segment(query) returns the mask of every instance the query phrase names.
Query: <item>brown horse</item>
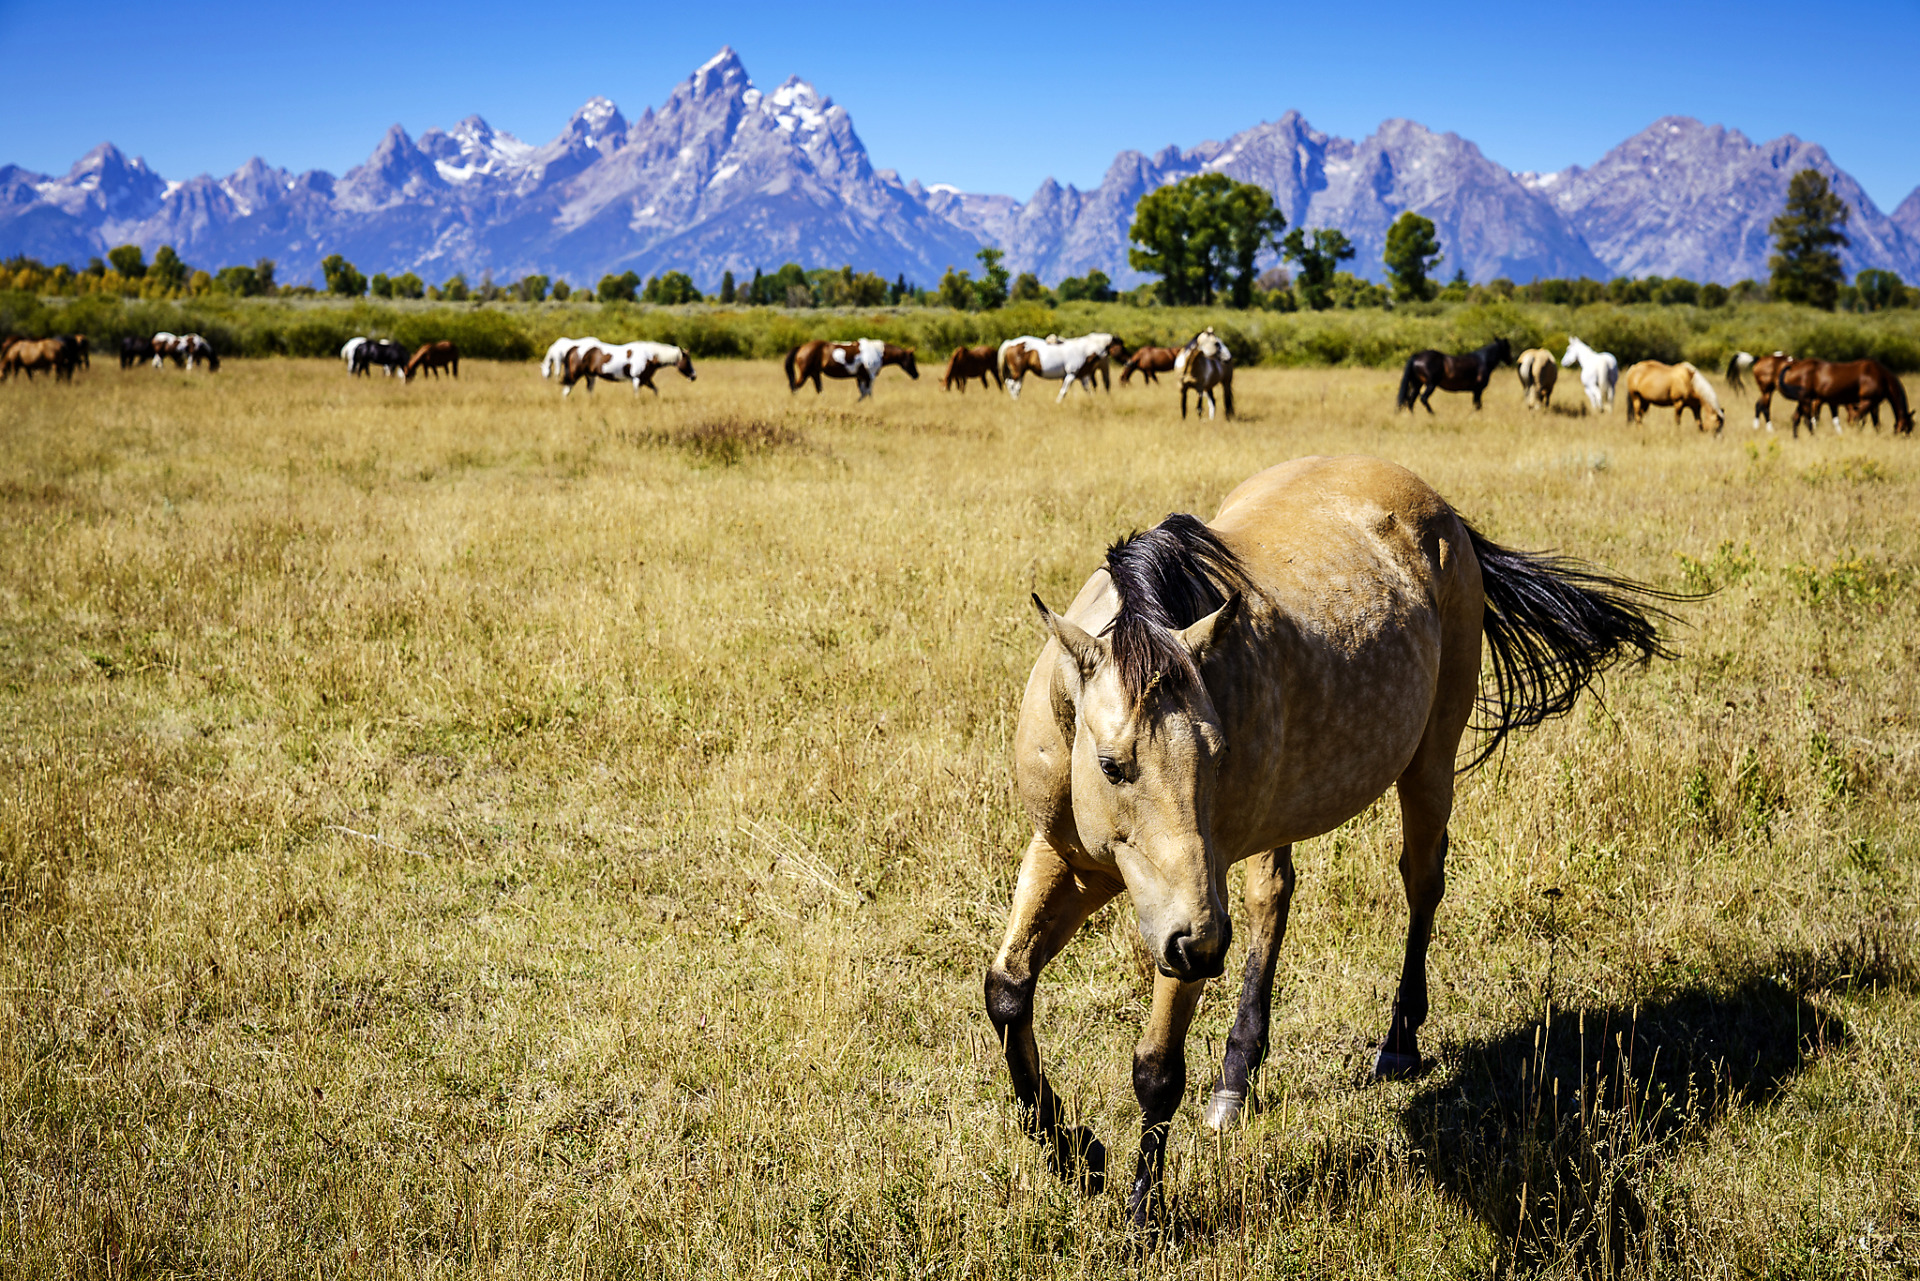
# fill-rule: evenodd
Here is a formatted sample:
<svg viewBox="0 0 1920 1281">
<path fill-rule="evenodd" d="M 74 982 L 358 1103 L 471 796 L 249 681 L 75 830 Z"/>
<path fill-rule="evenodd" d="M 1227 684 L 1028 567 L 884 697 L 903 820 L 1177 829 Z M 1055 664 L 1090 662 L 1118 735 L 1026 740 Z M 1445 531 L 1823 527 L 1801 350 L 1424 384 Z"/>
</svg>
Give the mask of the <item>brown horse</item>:
<svg viewBox="0 0 1920 1281">
<path fill-rule="evenodd" d="M 1630 424 L 1643 417 L 1650 406 L 1674 406 L 1677 425 L 1688 408 L 1694 412 L 1698 430 L 1707 431 L 1710 418 L 1712 431 L 1717 435 L 1724 427 L 1724 416 L 1712 386 L 1694 365 L 1684 362 L 1670 366 L 1658 361 L 1641 361 L 1628 369 L 1626 376 L 1626 417 Z"/>
<path fill-rule="evenodd" d="M 1731 390 L 1745 390 L 1741 376 L 1744 371 L 1751 371 L 1756 391 L 1755 413 L 1752 426 L 1756 431 L 1764 420 L 1769 431 L 1774 430 L 1771 418 L 1771 400 L 1776 389 L 1787 399 L 1797 404 L 1800 394 L 1800 376 L 1789 382 L 1782 382 L 1782 374 L 1796 362 L 1781 350 L 1759 358 L 1743 351 L 1736 351 L 1730 360 L 1726 375 Z"/>
<path fill-rule="evenodd" d="M 17 372 L 24 373 L 30 383 L 36 372 L 51 372 L 56 381 L 71 381 L 77 360 L 76 352 L 68 339 L 55 337 L 41 340 L 19 340 L 12 343 L 0 357 L 0 382 Z"/>
<path fill-rule="evenodd" d="M 978 376 L 985 388 L 990 377 L 997 386 L 1005 387 L 998 365 L 997 352 L 993 346 L 956 347 L 950 357 L 943 381 L 943 389 L 951 390 L 957 387 L 963 394 L 970 380 Z"/>
<path fill-rule="evenodd" d="M 403 373 L 404 380 L 410 382 L 415 375 L 423 370 L 430 372 L 437 378 L 441 369 L 447 369 L 454 378 L 458 377 L 459 353 L 457 347 L 453 342 L 443 340 L 422 345 L 408 362 Z"/>
<path fill-rule="evenodd" d="M 1180 349 L 1163 347 L 1142 347 L 1127 359 L 1121 370 L 1120 381 L 1125 386 L 1134 372 L 1140 373 L 1144 383 L 1158 383 L 1158 374 L 1173 371 Z"/>
<path fill-rule="evenodd" d="M 1430 399 L 1435 389 L 1453 392 L 1472 392 L 1474 410 L 1482 408 L 1482 393 L 1499 365 L 1514 363 L 1508 339 L 1498 338 L 1477 351 L 1463 355 L 1450 355 L 1433 349 L 1417 352 L 1406 361 L 1396 401 L 1396 410 L 1403 408 L 1411 413 L 1417 402 L 1432 414 Z"/>
<path fill-rule="evenodd" d="M 1794 372 L 1799 374 L 1801 365 L 1809 366 L 1802 379 L 1804 394 L 1796 408 L 1794 423 L 1795 435 L 1802 414 L 1815 421 L 1822 403 L 1832 411 L 1836 432 L 1840 431 L 1840 415 L 1843 408 L 1856 425 L 1865 418 L 1871 417 L 1877 430 L 1879 405 L 1882 400 L 1891 402 L 1894 413 L 1894 431 L 1901 434 L 1911 433 L 1914 424 L 1902 383 L 1878 361 L 1863 360 L 1845 363 L 1818 361 L 1796 362 Z"/>
<path fill-rule="evenodd" d="M 1399 865 L 1410 910 L 1403 973 L 1373 1068 L 1378 1077 L 1410 1075 L 1422 1065 L 1415 1035 L 1427 1015 L 1426 951 L 1440 898 L 1461 738 L 1478 703 L 1490 723 L 1469 768 L 1493 756 L 1507 734 L 1572 710 L 1580 693 L 1618 657 L 1665 655 L 1649 591 L 1565 559 L 1511 551 L 1484 538 L 1418 477 L 1382 459 L 1304 457 L 1257 474 L 1232 491 L 1210 524 L 1184 514 L 1116 544 L 1062 616 L 1034 598 L 1049 635 L 1027 681 L 1014 740 L 1017 787 L 1034 827 L 1020 870 L 1004 943 L 985 978 L 985 997 L 1030 1134 L 1046 1145 L 1053 1169 L 1091 1191 L 1105 1185 L 1106 1148 L 1065 1107 L 1044 1076 L 1033 1024 L 1035 981 L 1098 908 L 1125 890 L 1158 973 L 1132 1076 L 1144 1123 L 1129 1211 L 1136 1227 L 1154 1217 L 1171 1121 L 1186 1091 L 1186 1033 L 1207 980 L 1221 975 L 1231 940 L 1226 871 L 1245 860 L 1249 946 L 1240 1004 L 1205 1120 L 1218 1129 L 1240 1114 L 1268 1045 L 1271 991 L 1295 880 L 1292 846 L 1336 828 L 1396 787 L 1404 830 Z M 1481 695 L 1483 639 L 1492 664 L 1491 690 Z"/>
<path fill-rule="evenodd" d="M 819 395 L 822 390 L 822 376 L 839 379 L 855 378 L 861 400 L 871 395 L 873 383 L 884 365 L 897 365 L 913 379 L 918 380 L 915 350 L 865 338 L 850 342 L 810 341 L 790 351 L 784 361 L 790 392 L 797 392 L 809 379 Z"/>
</svg>

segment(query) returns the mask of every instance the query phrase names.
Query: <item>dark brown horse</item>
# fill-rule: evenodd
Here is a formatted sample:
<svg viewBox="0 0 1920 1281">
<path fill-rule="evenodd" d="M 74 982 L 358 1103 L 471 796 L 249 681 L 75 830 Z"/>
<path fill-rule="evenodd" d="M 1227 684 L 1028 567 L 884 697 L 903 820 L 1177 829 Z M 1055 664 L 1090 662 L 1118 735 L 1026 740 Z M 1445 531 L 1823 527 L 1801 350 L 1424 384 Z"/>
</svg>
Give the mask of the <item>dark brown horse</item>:
<svg viewBox="0 0 1920 1281">
<path fill-rule="evenodd" d="M 1139 349 L 1124 363 L 1120 376 L 1120 382 L 1125 386 L 1133 374 L 1139 372 L 1146 383 L 1158 383 L 1158 373 L 1172 372 L 1180 349 L 1148 346 Z"/>
<path fill-rule="evenodd" d="M 437 377 L 441 369 L 447 369 L 454 378 L 458 377 L 459 354 L 456 344 L 443 340 L 425 344 L 418 349 L 405 368 L 403 378 L 409 382 L 415 375 L 423 370 L 431 372 Z"/>
<path fill-rule="evenodd" d="M 855 378 L 861 399 L 870 396 L 874 380 L 885 365 L 897 365 L 917 381 L 918 375 L 914 350 L 872 339 L 861 339 L 850 342 L 810 341 L 789 352 L 785 360 L 785 368 L 791 393 L 811 379 L 818 395 L 822 390 L 822 376 L 839 379 Z"/>
<path fill-rule="evenodd" d="M 122 337 L 119 348 L 120 366 L 123 371 L 152 361 L 155 357 L 155 349 L 151 339 L 137 336 Z"/>
<path fill-rule="evenodd" d="M 996 347 L 984 346 L 956 347 L 950 357 L 943 381 L 943 388 L 950 390 L 956 387 L 964 393 L 967 384 L 977 376 L 985 388 L 990 377 L 995 384 L 1003 388 L 1004 384 L 998 365 Z"/>
<path fill-rule="evenodd" d="M 1499 365 L 1513 363 L 1511 348 L 1506 338 L 1498 338 L 1477 351 L 1464 355 L 1450 355 L 1434 350 L 1417 351 L 1406 363 L 1396 402 L 1396 410 L 1403 408 L 1411 412 L 1417 402 L 1431 413 L 1430 397 L 1435 388 L 1452 392 L 1471 392 L 1475 410 L 1481 409 L 1482 393 Z"/>
<path fill-rule="evenodd" d="M 1841 412 L 1844 408 L 1855 424 L 1870 416 L 1878 428 L 1878 408 L 1883 399 L 1893 406 L 1895 433 L 1912 433 L 1914 423 L 1902 383 L 1878 361 L 1863 360 L 1844 363 L 1819 361 L 1795 362 L 1795 373 L 1802 364 L 1810 366 L 1803 378 L 1804 395 L 1796 409 L 1794 426 L 1796 431 L 1801 415 L 1816 421 L 1819 408 L 1823 403 L 1832 411 L 1838 432 Z"/>
</svg>

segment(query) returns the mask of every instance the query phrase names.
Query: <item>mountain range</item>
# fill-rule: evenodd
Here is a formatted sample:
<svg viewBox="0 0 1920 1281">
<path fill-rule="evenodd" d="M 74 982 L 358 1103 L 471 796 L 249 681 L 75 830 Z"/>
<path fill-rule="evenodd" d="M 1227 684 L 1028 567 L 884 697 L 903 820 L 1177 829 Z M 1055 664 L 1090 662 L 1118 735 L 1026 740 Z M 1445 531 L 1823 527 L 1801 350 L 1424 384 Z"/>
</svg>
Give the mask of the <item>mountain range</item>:
<svg viewBox="0 0 1920 1281">
<path fill-rule="evenodd" d="M 1359 250 L 1351 270 L 1377 281 L 1387 226 L 1409 208 L 1433 219 L 1446 256 L 1440 272 L 1469 278 L 1652 275 L 1730 282 L 1767 276 L 1768 224 L 1782 207 L 1791 174 L 1809 166 L 1825 174 L 1851 209 L 1847 271 L 1877 266 L 1920 280 L 1920 187 L 1888 215 L 1819 146 L 1789 135 L 1758 145 L 1736 131 L 1683 117 L 1661 118 L 1584 169 L 1511 173 L 1462 137 L 1396 118 L 1358 142 L 1317 131 L 1295 110 L 1218 142 L 1118 155 L 1091 191 L 1047 180 L 1025 201 L 911 181 L 873 165 L 847 111 L 795 76 L 768 93 L 754 86 L 737 54 L 728 47 L 633 121 L 602 96 L 588 100 L 553 140 L 535 147 L 474 117 L 414 138 L 394 124 L 365 162 L 338 177 L 318 169 L 295 174 L 254 157 L 228 177 L 168 181 L 106 142 L 58 177 L 0 165 L 0 253 L 81 265 L 116 244 L 173 245 L 185 260 L 208 268 L 272 257 L 283 281 L 316 277 L 321 258 L 339 252 L 368 272 L 411 270 L 434 282 L 457 272 L 506 280 L 533 272 L 590 283 L 605 272 L 686 270 L 704 287 L 791 260 L 808 267 L 848 264 L 931 285 L 948 266 L 970 267 L 980 245 L 1004 247 L 1011 270 L 1036 272 L 1046 283 L 1098 269 L 1123 286 L 1144 278 L 1127 266 L 1127 232 L 1137 200 L 1160 185 L 1213 171 L 1268 188 L 1291 226 L 1338 226 Z"/>
</svg>

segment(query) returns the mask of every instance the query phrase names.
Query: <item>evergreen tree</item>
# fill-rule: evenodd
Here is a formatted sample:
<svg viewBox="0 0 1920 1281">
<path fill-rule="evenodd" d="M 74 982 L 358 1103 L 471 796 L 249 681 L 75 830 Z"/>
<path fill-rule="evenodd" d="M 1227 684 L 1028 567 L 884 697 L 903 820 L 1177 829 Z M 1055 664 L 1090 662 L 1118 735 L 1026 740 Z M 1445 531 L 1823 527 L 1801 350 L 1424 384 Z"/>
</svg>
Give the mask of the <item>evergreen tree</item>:
<svg viewBox="0 0 1920 1281">
<path fill-rule="evenodd" d="M 736 302 L 736 286 L 733 274 L 730 269 L 723 272 L 718 301 L 723 304 L 732 304 Z"/>
<path fill-rule="evenodd" d="M 1433 292 L 1428 275 L 1443 257 L 1432 220 L 1408 210 L 1402 213 L 1389 228 L 1383 259 L 1394 284 L 1394 296 L 1397 301 L 1424 301 Z"/>
<path fill-rule="evenodd" d="M 1805 169 L 1793 175 L 1784 211 L 1770 223 L 1769 230 L 1775 241 L 1776 252 L 1769 260 L 1773 296 L 1779 300 L 1804 303 L 1832 311 L 1845 278 L 1837 250 L 1851 243 L 1841 229 L 1848 220 L 1851 211 L 1839 196 L 1832 192 L 1827 179 L 1815 170 Z"/>
</svg>

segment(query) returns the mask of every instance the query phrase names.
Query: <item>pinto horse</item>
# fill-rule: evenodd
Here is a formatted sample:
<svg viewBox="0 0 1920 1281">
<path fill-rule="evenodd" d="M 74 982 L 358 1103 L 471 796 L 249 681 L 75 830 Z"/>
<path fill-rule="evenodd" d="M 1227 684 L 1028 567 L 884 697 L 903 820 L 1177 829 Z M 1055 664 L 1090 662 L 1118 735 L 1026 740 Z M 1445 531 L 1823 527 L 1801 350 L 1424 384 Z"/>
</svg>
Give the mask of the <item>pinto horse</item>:
<svg viewBox="0 0 1920 1281">
<path fill-rule="evenodd" d="M 1010 398 L 1018 399 L 1028 373 L 1063 384 L 1056 402 L 1063 401 L 1075 382 L 1091 393 L 1094 376 L 1098 373 L 1106 390 L 1111 390 L 1110 362 L 1126 358 L 1126 350 L 1121 340 L 1111 333 L 1097 332 L 1072 339 L 1061 339 L 1056 334 L 1044 339 L 1022 336 L 1002 342 L 999 349 L 999 362 Z"/>
<path fill-rule="evenodd" d="M 790 392 L 796 392 L 810 379 L 819 395 L 822 391 L 822 376 L 839 379 L 855 378 L 859 391 L 858 400 L 871 396 L 873 383 L 884 365 L 897 365 L 915 380 L 919 378 L 914 350 L 878 340 L 863 338 L 852 342 L 809 341 L 790 351 L 784 361 Z"/>
<path fill-rule="evenodd" d="M 1475 411 L 1481 408 L 1483 391 L 1500 365 L 1514 362 L 1510 346 L 1506 338 L 1498 338 L 1477 351 L 1464 355 L 1450 355 L 1434 350 L 1418 351 L 1406 361 L 1395 407 L 1412 411 L 1417 402 L 1431 413 L 1430 397 L 1435 388 L 1452 392 L 1471 392 Z"/>
<path fill-rule="evenodd" d="M 1158 383 L 1158 374 L 1173 371 L 1181 349 L 1164 347 L 1143 347 L 1136 350 L 1126 361 L 1120 373 L 1120 382 L 1125 386 L 1136 371 L 1143 377 L 1143 383 Z"/>
<path fill-rule="evenodd" d="M 635 396 L 643 385 L 659 397 L 659 390 L 652 380 L 655 370 L 672 367 L 690 381 L 697 379 L 689 353 L 677 346 L 650 342 L 638 342 L 615 346 L 603 343 L 596 339 L 584 339 L 574 343 L 562 354 L 563 397 L 569 395 L 574 384 L 584 377 L 590 394 L 596 379 L 631 382 Z"/>
<path fill-rule="evenodd" d="M 418 349 L 404 367 L 403 380 L 409 382 L 424 369 L 438 378 L 440 370 L 447 369 L 452 377 L 458 378 L 459 353 L 457 346 L 451 341 L 442 340 L 424 344 Z"/>
<path fill-rule="evenodd" d="M 1644 660 L 1665 653 L 1652 599 L 1674 599 L 1563 558 L 1512 551 L 1487 540 L 1417 476 L 1379 458 L 1299 458 L 1244 480 L 1209 524 L 1184 514 L 1116 544 L 1063 615 L 1033 598 L 1048 635 L 1026 684 L 1014 742 L 1017 787 L 1034 827 L 1019 873 L 1004 942 L 985 977 L 985 998 L 1029 1132 L 1046 1146 L 1053 1169 L 1090 1191 L 1105 1186 L 1106 1147 L 1078 1125 L 1044 1076 L 1034 1033 L 1035 981 L 1098 908 L 1125 890 L 1158 975 L 1132 1078 L 1144 1120 L 1129 1209 L 1136 1228 L 1154 1219 L 1172 1119 L 1186 1091 L 1186 1034 L 1207 980 L 1222 974 L 1232 936 L 1226 872 L 1245 860 L 1249 950 L 1239 1007 L 1204 1121 L 1218 1130 L 1241 1113 L 1268 1045 L 1271 990 L 1295 881 L 1293 845 L 1334 829 L 1396 787 L 1404 830 L 1399 865 L 1410 910 L 1403 974 L 1372 1069 L 1379 1078 L 1409 1075 L 1421 1066 L 1416 1034 L 1428 1012 L 1425 955 L 1441 895 L 1461 738 L 1478 703 L 1489 723 L 1468 769 L 1492 757 L 1508 734 L 1565 713 L 1604 669 L 1633 650 Z M 1491 690 L 1481 696 L 1483 640 L 1492 662 Z"/>
<path fill-rule="evenodd" d="M 401 345 L 390 339 L 362 340 L 350 358 L 349 371 L 356 375 L 369 373 L 372 367 L 379 366 L 390 377 L 404 370 L 409 354 Z"/>
<path fill-rule="evenodd" d="M 1643 419 L 1649 406 L 1674 406 L 1676 425 L 1682 420 L 1685 411 L 1691 409 L 1695 413 L 1697 429 L 1704 431 L 1710 428 L 1717 436 L 1724 426 L 1725 417 L 1710 382 L 1694 365 L 1684 362 L 1673 365 L 1647 359 L 1630 367 L 1626 375 L 1626 419 L 1629 424 Z"/>
<path fill-rule="evenodd" d="M 951 390 L 957 387 L 963 394 L 972 378 L 978 377 L 985 388 L 990 380 L 1004 388 L 1004 381 L 1000 372 L 996 349 L 990 346 L 982 345 L 971 347 L 956 347 L 950 357 L 943 380 L 943 389 Z"/>
<path fill-rule="evenodd" d="M 1193 339 L 1177 354 L 1174 368 L 1179 376 L 1182 420 L 1186 417 L 1188 392 L 1194 391 L 1196 414 L 1203 403 L 1209 419 L 1214 418 L 1216 407 L 1215 388 L 1219 388 L 1224 401 L 1225 416 L 1230 420 L 1234 417 L 1232 382 L 1233 364 L 1230 350 L 1209 327 Z"/>
</svg>

